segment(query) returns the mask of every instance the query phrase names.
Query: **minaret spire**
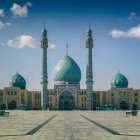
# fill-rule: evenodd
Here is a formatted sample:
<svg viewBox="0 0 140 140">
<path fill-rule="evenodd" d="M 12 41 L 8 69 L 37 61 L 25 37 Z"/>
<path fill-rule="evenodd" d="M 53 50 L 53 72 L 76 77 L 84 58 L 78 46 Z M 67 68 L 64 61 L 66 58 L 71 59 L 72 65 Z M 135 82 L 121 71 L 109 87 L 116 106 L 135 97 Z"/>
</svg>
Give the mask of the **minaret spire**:
<svg viewBox="0 0 140 140">
<path fill-rule="evenodd" d="M 48 92 L 47 88 L 48 84 L 48 80 L 47 67 L 47 51 L 48 45 L 47 32 L 45 28 L 45 22 L 44 25 L 44 29 L 42 33 L 41 47 L 42 51 L 42 83 L 41 81 L 42 86 L 41 101 L 41 108 L 44 110 L 46 110 L 48 106 Z"/>
<path fill-rule="evenodd" d="M 89 28 L 87 32 L 86 48 L 87 50 L 87 59 L 86 74 L 86 109 L 89 110 L 93 109 L 93 77 L 92 62 L 92 54 L 93 42 L 92 35 L 92 31 L 90 27 L 90 26 L 89 24 Z"/>
<path fill-rule="evenodd" d="M 89 23 L 88 27 L 89 25 L 89 31 L 90 29 L 90 21 Z"/>
</svg>

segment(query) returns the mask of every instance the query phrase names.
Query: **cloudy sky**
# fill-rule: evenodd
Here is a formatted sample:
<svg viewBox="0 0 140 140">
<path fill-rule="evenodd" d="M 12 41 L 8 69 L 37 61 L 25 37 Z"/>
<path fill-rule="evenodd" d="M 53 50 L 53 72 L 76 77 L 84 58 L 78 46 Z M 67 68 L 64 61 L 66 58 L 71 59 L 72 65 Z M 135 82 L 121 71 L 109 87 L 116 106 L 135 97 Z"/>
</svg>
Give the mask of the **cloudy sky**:
<svg viewBox="0 0 140 140">
<path fill-rule="evenodd" d="M 27 89 L 32 90 L 41 90 L 41 56 L 40 41 L 44 22 L 45 22 L 48 34 L 49 45 L 48 54 L 48 68 L 49 88 L 53 88 L 54 83 L 53 80 L 53 70 L 58 61 L 65 56 L 65 51 L 66 41 L 69 45 L 68 54 L 77 62 L 82 71 L 81 88 L 85 88 L 85 78 L 86 56 L 86 50 L 85 46 L 86 34 L 89 23 L 93 32 L 94 45 L 93 52 L 93 62 L 94 84 L 94 90 L 108 90 L 110 87 L 110 82 L 113 76 L 119 71 L 127 77 L 129 82 L 129 87 L 140 89 L 140 8 L 139 10 L 140 1 L 138 0 L 115 0 L 60 0 L 62 1 L 54 0 L 4 0 L 0 0 L 0 89 L 8 86 L 10 77 L 18 71 L 27 81 Z"/>
</svg>

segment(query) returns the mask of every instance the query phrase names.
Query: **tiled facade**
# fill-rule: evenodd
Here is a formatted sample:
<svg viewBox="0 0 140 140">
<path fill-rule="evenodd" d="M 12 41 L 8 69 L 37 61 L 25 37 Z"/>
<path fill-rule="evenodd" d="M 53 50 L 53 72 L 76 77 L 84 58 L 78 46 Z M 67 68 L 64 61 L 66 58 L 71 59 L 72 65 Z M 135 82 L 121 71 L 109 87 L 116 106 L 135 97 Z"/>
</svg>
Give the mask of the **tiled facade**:
<svg viewBox="0 0 140 140">
<path fill-rule="evenodd" d="M 139 89 L 127 88 L 119 88 L 117 89 L 111 89 L 107 91 L 94 91 L 93 103 L 94 109 L 105 109 L 105 107 L 109 105 L 113 105 L 115 109 L 130 109 L 131 105 L 135 102 L 140 110 L 140 91 Z M 32 110 L 37 109 L 41 109 L 41 92 L 39 91 L 31 91 L 25 90 L 15 87 L 5 87 L 5 88 L 0 90 L 0 103 L 4 103 L 5 104 L 7 109 L 10 109 L 8 105 L 9 104 L 13 101 L 17 104 L 16 105 L 14 109 L 21 109 L 22 107 L 26 107 L 24 108 Z M 49 89 L 48 92 L 48 108 L 54 110 L 59 109 L 57 106 L 57 92 L 53 89 Z M 76 109 L 80 109 L 85 110 L 86 108 L 86 91 L 85 89 L 81 89 L 78 91 L 77 98 L 77 105 Z"/>
</svg>

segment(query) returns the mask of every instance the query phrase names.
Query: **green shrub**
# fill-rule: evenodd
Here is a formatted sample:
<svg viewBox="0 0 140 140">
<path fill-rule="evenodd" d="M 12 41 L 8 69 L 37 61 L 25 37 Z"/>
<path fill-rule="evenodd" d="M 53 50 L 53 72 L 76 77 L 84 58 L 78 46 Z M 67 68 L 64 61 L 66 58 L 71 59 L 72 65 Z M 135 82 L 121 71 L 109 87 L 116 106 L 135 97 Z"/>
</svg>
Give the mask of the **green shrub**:
<svg viewBox="0 0 140 140">
<path fill-rule="evenodd" d="M 131 110 L 137 110 L 137 106 L 134 102 L 131 107 Z"/>
<path fill-rule="evenodd" d="M 2 110 L 2 111 L 6 109 L 6 105 L 4 104 L 0 104 L 0 110 Z"/>
</svg>

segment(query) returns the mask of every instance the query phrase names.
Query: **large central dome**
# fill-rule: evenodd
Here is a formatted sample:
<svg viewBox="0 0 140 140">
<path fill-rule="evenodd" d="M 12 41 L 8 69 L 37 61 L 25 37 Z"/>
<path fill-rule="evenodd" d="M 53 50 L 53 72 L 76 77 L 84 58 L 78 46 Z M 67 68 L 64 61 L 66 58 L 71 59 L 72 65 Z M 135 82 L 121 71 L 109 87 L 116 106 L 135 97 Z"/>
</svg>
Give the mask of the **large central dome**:
<svg viewBox="0 0 140 140">
<path fill-rule="evenodd" d="M 79 67 L 75 61 L 70 57 L 67 55 L 62 59 L 61 59 L 55 67 L 54 70 L 54 81 L 61 82 L 67 82 L 71 84 L 75 84 L 80 82 L 81 78 L 81 71 Z"/>
</svg>

